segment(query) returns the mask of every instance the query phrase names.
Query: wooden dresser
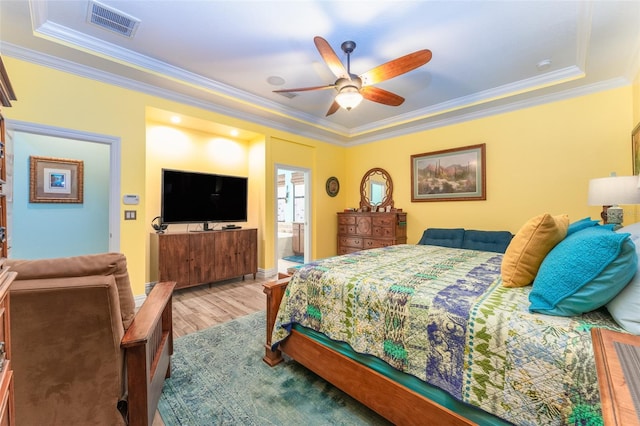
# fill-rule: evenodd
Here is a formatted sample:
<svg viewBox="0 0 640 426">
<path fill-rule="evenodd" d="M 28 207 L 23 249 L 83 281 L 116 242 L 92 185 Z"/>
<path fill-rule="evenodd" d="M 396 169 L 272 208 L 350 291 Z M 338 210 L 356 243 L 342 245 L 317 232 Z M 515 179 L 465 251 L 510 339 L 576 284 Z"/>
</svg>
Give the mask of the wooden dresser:
<svg viewBox="0 0 640 426">
<path fill-rule="evenodd" d="M 246 274 L 253 274 L 254 280 L 257 272 L 257 228 L 196 232 L 151 234 L 151 267 L 158 272 L 158 281 L 177 281 L 177 289 L 215 282 L 242 276 Z"/>
<path fill-rule="evenodd" d="M 338 240 L 337 251 L 339 255 L 357 251 L 406 243 L 406 213 L 400 212 L 338 212 Z"/>
<path fill-rule="evenodd" d="M 16 272 L 8 272 L 8 269 L 3 266 L 0 276 L 0 425 L 14 425 L 14 406 L 13 389 L 14 385 L 13 370 L 11 364 L 10 312 L 10 306 L 9 287 L 16 277 Z"/>
<path fill-rule="evenodd" d="M 6 198 L 7 192 L 5 186 L 8 174 L 6 166 L 6 155 L 5 122 L 0 112 L 0 425 L 14 425 L 14 381 L 11 363 L 10 312 L 10 305 L 9 288 L 17 273 L 9 271 L 5 264 L 5 260 L 8 254 L 7 203 Z M 0 107 L 11 107 L 11 101 L 17 99 L 8 77 L 2 58 L 0 56 Z"/>
</svg>

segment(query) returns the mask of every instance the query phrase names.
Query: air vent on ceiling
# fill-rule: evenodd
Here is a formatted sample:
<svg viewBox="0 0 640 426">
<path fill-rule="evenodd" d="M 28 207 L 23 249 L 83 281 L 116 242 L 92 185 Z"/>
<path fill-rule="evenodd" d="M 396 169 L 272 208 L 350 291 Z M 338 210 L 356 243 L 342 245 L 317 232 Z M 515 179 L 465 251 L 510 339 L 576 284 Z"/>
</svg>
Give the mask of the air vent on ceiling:
<svg viewBox="0 0 640 426">
<path fill-rule="evenodd" d="M 107 6 L 96 1 L 90 0 L 89 5 L 88 14 L 87 18 L 89 22 L 108 30 L 130 38 L 132 38 L 139 25 L 140 20 L 124 13 L 114 8 Z"/>
</svg>

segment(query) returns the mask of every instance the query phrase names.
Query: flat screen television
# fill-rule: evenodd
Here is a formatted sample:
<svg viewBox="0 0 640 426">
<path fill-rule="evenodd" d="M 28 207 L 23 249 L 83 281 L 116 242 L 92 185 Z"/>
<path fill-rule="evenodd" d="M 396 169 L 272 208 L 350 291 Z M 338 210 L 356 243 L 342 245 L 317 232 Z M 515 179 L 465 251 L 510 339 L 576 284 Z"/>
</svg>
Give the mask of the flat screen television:
<svg viewBox="0 0 640 426">
<path fill-rule="evenodd" d="M 162 169 L 161 212 L 162 223 L 170 224 L 199 222 L 204 224 L 204 229 L 208 230 L 208 222 L 247 222 L 248 178 L 244 177 L 166 169 Z"/>
</svg>

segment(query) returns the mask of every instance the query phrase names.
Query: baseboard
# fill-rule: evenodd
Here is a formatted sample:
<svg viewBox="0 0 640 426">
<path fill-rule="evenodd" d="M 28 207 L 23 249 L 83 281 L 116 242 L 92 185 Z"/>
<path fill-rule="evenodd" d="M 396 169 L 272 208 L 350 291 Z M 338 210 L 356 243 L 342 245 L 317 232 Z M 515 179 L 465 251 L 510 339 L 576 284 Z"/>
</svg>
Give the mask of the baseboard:
<svg viewBox="0 0 640 426">
<path fill-rule="evenodd" d="M 138 295 L 134 296 L 135 308 L 140 308 L 146 299 L 146 294 L 141 294 L 143 295 Z"/>
<path fill-rule="evenodd" d="M 268 269 L 258 268 L 257 275 L 256 273 L 257 278 L 259 278 L 263 279 L 272 277 L 276 275 L 277 275 L 277 267 Z"/>
<path fill-rule="evenodd" d="M 157 282 L 150 282 L 145 284 L 145 293 L 143 294 L 134 296 L 134 299 L 136 308 L 140 307 L 146 299 L 147 296 L 150 292 Z M 258 268 L 256 275 L 256 278 L 264 279 L 269 278 L 275 277 L 277 274 L 277 268 L 272 268 L 268 269 Z"/>
</svg>

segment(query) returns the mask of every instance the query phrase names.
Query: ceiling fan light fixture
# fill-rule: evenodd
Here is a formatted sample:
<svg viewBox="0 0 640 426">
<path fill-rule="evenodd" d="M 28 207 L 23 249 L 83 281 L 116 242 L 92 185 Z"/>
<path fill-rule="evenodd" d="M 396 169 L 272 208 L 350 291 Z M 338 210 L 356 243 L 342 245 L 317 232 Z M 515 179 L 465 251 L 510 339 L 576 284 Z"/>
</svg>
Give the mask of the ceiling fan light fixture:
<svg viewBox="0 0 640 426">
<path fill-rule="evenodd" d="M 335 100 L 340 106 L 348 111 L 356 107 L 362 102 L 363 96 L 355 86 L 344 86 L 336 96 Z"/>
</svg>

